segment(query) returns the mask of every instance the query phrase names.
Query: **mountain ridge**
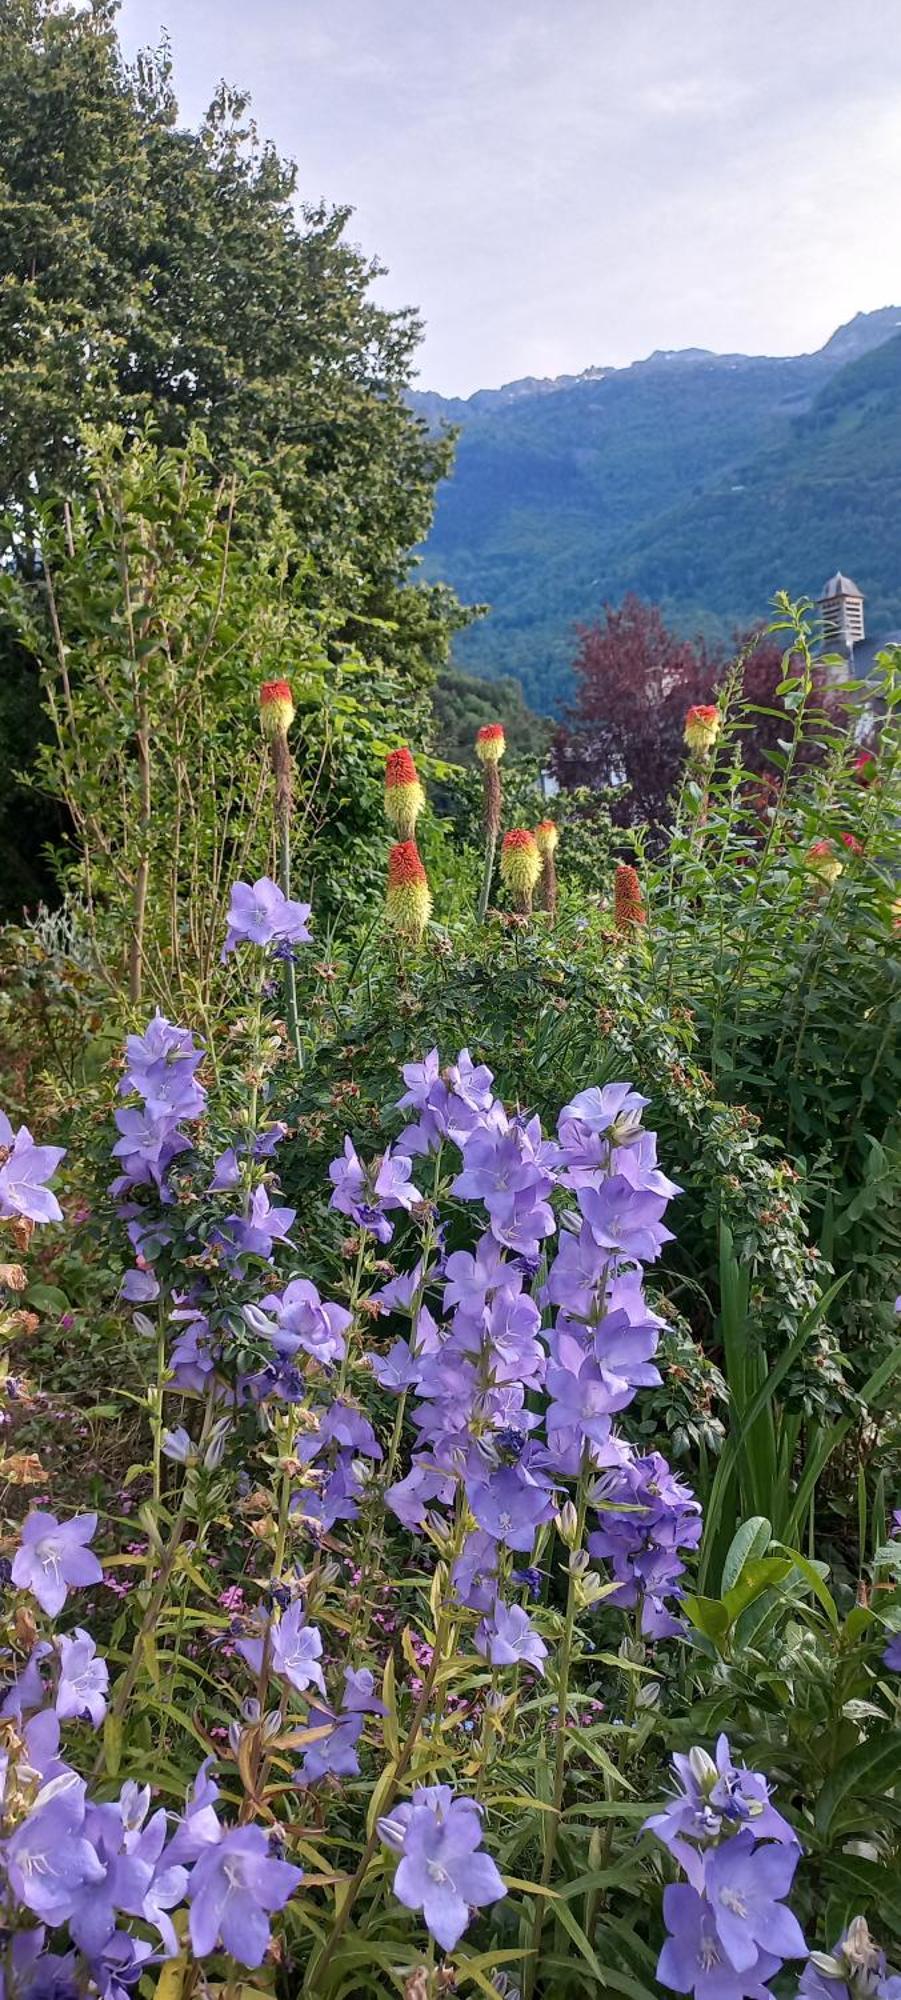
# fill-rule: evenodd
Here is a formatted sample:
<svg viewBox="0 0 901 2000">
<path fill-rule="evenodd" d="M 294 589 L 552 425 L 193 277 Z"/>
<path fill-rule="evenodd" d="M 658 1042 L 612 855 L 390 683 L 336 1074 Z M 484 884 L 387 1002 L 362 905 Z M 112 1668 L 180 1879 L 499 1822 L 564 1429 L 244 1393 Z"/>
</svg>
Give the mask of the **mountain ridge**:
<svg viewBox="0 0 901 2000">
<path fill-rule="evenodd" d="M 567 699 L 575 629 L 632 588 L 656 599 L 677 626 L 721 636 L 764 616 L 776 588 L 813 595 L 836 563 L 860 575 L 874 619 L 897 623 L 901 612 L 901 554 L 895 554 L 889 523 L 901 503 L 901 371 L 901 307 L 856 315 L 813 354 L 791 357 L 714 355 L 702 350 L 659 351 L 622 369 L 595 368 L 530 388 L 528 379 L 460 402 L 415 392 L 410 399 L 429 425 L 460 422 L 455 473 L 440 487 L 434 527 L 422 553 L 426 576 L 447 580 L 469 601 L 491 603 L 491 615 L 462 634 L 454 655 L 458 667 L 490 676 L 516 674 L 534 707 L 556 709 Z M 853 437 L 854 466 L 842 466 L 842 441 Z M 855 513 L 854 490 L 867 500 Z"/>
<path fill-rule="evenodd" d="M 479 387 L 467 397 L 448 397 L 433 389 L 412 390 L 409 399 L 415 407 L 421 405 L 469 413 L 518 401 L 533 395 L 543 395 L 658 365 L 712 363 L 723 365 L 786 360 L 806 360 L 841 352 L 841 360 L 851 360 L 892 335 L 890 331 L 901 331 L 901 306 L 890 306 L 867 313 L 860 312 L 834 331 L 820 348 L 798 355 L 776 356 L 694 347 L 682 349 L 657 349 L 626 364 L 589 364 L 584 370 L 552 376 L 516 378 L 496 387 Z"/>
</svg>

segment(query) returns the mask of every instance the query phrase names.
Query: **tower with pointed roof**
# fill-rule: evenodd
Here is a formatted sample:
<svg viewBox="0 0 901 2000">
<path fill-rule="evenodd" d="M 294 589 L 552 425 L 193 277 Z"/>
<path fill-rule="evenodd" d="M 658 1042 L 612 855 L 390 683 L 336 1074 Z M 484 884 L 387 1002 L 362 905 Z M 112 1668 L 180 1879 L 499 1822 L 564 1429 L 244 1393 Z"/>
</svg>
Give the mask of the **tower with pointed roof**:
<svg viewBox="0 0 901 2000">
<path fill-rule="evenodd" d="M 864 642 L 865 634 L 863 594 L 854 581 L 838 570 L 826 583 L 818 603 L 821 614 L 823 650 L 827 653 L 841 651 L 852 660 L 856 646 Z"/>
</svg>

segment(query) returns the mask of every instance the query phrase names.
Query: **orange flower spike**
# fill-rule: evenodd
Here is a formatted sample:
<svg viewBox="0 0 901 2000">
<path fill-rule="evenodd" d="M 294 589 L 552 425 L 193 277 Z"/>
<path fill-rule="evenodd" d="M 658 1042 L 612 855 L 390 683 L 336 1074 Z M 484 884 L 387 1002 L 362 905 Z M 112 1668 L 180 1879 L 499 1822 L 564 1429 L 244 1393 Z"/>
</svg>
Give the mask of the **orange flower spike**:
<svg viewBox="0 0 901 2000">
<path fill-rule="evenodd" d="M 291 687 L 286 680 L 275 680 L 261 685 L 259 692 L 259 708 L 261 728 L 265 739 L 270 742 L 280 735 L 286 735 L 294 719 L 295 711 Z"/>
<path fill-rule="evenodd" d="M 646 925 L 647 918 L 641 886 L 637 872 L 632 865 L 620 864 L 616 866 L 614 882 L 614 920 L 616 928 L 621 934 L 626 934 L 636 928 Z"/>
<path fill-rule="evenodd" d="M 491 723 L 478 728 L 475 739 L 475 755 L 482 764 L 497 764 L 505 754 L 506 743 L 503 725 L 499 723 Z"/>
<path fill-rule="evenodd" d="M 815 875 L 827 886 L 832 886 L 843 871 L 843 864 L 835 851 L 834 843 L 830 840 L 823 838 L 812 843 L 805 856 L 805 864 L 809 871 Z"/>
<path fill-rule="evenodd" d="M 425 795 L 412 754 L 406 746 L 390 752 L 386 761 L 384 798 L 385 814 L 389 824 L 396 830 L 401 842 L 413 840 L 417 819 L 425 804 Z"/>
<path fill-rule="evenodd" d="M 692 754 L 707 759 L 719 735 L 722 725 L 722 717 L 717 706 L 713 704 L 703 704 L 690 707 L 686 715 L 684 729 L 684 740 Z"/>
<path fill-rule="evenodd" d="M 386 919 L 401 940 L 414 944 L 421 942 L 431 915 L 432 899 L 424 866 L 415 843 L 410 840 L 395 844 L 389 852 L 386 903 Z"/>
<path fill-rule="evenodd" d="M 501 878 L 519 912 L 525 914 L 531 910 L 533 893 L 541 875 L 542 864 L 541 856 L 533 833 L 527 829 L 519 828 L 508 831 L 503 837 L 500 864 Z"/>
<path fill-rule="evenodd" d="M 542 858 L 551 857 L 555 854 L 559 841 L 559 831 L 555 823 L 550 820 L 542 820 L 535 829 L 534 838 L 540 854 Z"/>
</svg>

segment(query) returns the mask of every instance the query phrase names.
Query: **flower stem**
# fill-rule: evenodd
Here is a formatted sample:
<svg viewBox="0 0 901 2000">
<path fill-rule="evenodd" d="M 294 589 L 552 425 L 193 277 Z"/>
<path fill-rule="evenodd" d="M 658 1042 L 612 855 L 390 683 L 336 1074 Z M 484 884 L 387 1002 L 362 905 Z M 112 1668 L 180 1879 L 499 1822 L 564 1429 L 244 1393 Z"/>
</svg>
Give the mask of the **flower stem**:
<svg viewBox="0 0 901 2000">
<path fill-rule="evenodd" d="M 387 1816 L 396 1798 L 402 1780 L 409 1766 L 446 1652 L 452 1644 L 457 1622 L 449 1603 L 445 1603 L 439 1616 L 434 1648 L 404 1742 L 399 1751 L 389 1786 L 381 1805 L 380 1817 Z M 301 1992 L 312 1994 L 319 1990 L 322 1977 L 346 1928 L 371 1862 L 380 1842 L 377 1819 L 369 1835 L 354 1874 L 351 1878 L 328 1939 L 308 1969 Z M 450 1569 L 462 1543 L 466 1513 L 461 1510 L 449 1560 Z"/>
<path fill-rule="evenodd" d="M 290 953 L 284 958 L 283 971 L 283 983 L 286 1023 L 299 1069 L 303 1067 L 303 1059 L 297 1001 L 295 963 Z M 283 807 L 278 814 L 279 885 L 285 897 L 290 898 L 291 856 L 290 823 L 289 810 Z"/>
<path fill-rule="evenodd" d="M 569 1683 L 577 1606 L 575 1556 L 581 1547 L 587 1509 L 589 1474 L 587 1452 L 583 1457 L 577 1492 L 577 1529 L 570 1554 L 568 1585 L 564 1630 L 558 1659 L 556 1744 L 553 1794 L 540 1881 L 542 1888 L 548 1887 L 553 1871 L 565 1788 Z M 530 1956 L 524 1979 L 523 2000 L 532 2000 L 538 1968 L 538 1957 L 545 1913 L 545 1898 L 538 1897 L 536 1904 L 530 1947 Z"/>
</svg>

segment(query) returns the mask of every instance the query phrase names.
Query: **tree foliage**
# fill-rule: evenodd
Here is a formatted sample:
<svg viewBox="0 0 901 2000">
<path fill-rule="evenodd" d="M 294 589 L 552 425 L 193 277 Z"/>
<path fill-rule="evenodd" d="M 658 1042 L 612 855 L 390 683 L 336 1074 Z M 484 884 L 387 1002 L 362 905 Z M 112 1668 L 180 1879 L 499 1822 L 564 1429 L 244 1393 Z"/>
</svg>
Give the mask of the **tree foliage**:
<svg viewBox="0 0 901 2000">
<path fill-rule="evenodd" d="M 577 690 L 570 728 L 560 729 L 555 748 L 558 775 L 566 785 L 619 785 L 622 799 L 614 802 L 614 816 L 621 825 L 636 819 L 660 820 L 681 767 L 683 718 L 689 705 L 710 700 L 717 674 L 717 662 L 701 638 L 692 643 L 669 632 L 658 609 L 630 595 L 620 608 L 604 607 L 603 623 L 583 630 L 575 663 Z"/>
<path fill-rule="evenodd" d="M 382 872 L 377 833 L 384 730 L 402 703 L 398 674 L 336 644 L 326 621 L 303 606 L 303 571 L 291 522 L 277 509 L 265 533 L 247 533 L 255 490 L 227 475 L 216 481 L 203 438 L 193 432 L 186 447 L 159 447 L 141 437 L 127 446 L 114 426 L 85 437 L 85 492 L 69 506 L 42 503 L 36 515 L 43 561 L 37 578 L 2 577 L 8 625 L 37 664 L 52 735 L 39 754 L 37 781 L 66 810 L 73 837 L 62 872 L 80 896 L 95 961 L 113 992 L 126 981 L 169 1009 L 191 997 L 205 1007 L 217 972 L 230 884 L 236 875 L 251 880 L 275 866 L 268 766 L 257 720 L 257 690 L 261 682 L 289 675 L 298 712 L 293 738 L 295 777 L 293 829 L 298 886 L 314 890 L 322 929 L 339 906 L 354 910 L 376 890 Z"/>
<path fill-rule="evenodd" d="M 554 764 L 563 784 L 598 789 L 613 785 L 612 817 L 621 826 L 664 821 L 684 762 L 684 719 L 689 706 L 714 701 L 731 674 L 740 679 L 742 755 L 746 769 L 767 778 L 790 720 L 780 694 L 785 668 L 782 647 L 761 628 L 736 638 L 731 649 L 708 645 L 702 635 L 690 642 L 667 627 L 660 609 L 630 594 L 619 608 L 604 606 L 603 622 L 582 631 L 574 666 L 578 694 L 567 721 L 556 734 Z M 839 712 L 840 699 L 830 688 L 824 667 L 811 667 L 813 705 L 824 713 Z M 799 754 L 802 764 L 822 756 L 821 742 L 814 734 L 803 741 Z"/>
<path fill-rule="evenodd" d="M 296 170 L 258 137 L 245 96 L 222 85 L 196 133 L 180 126 L 166 45 L 128 68 L 119 49 L 111 0 L 58 9 L 47 0 L 7 0 L 0 14 L 0 265 L 5 277 L 0 293 L 0 500 L 17 560 L 33 569 L 35 506 L 55 490 L 76 491 L 85 466 L 81 424 L 113 422 L 134 437 L 150 419 L 163 445 L 183 443 L 193 423 L 201 424 L 218 474 L 265 465 L 267 487 L 255 489 L 262 526 L 276 504 L 290 518 L 301 562 L 302 603 L 318 611 L 342 613 L 336 636 L 421 684 L 444 657 L 460 610 L 447 587 L 410 582 L 410 553 L 429 530 L 435 481 L 449 466 L 451 443 L 433 438 L 408 406 L 405 393 L 421 328 L 413 310 L 388 311 L 371 296 L 379 268 L 347 239 L 348 208 L 299 202 Z M 4 670 L 14 714 L 6 754 L 14 762 L 19 715 L 34 701 L 18 655 L 8 655 Z"/>
</svg>

